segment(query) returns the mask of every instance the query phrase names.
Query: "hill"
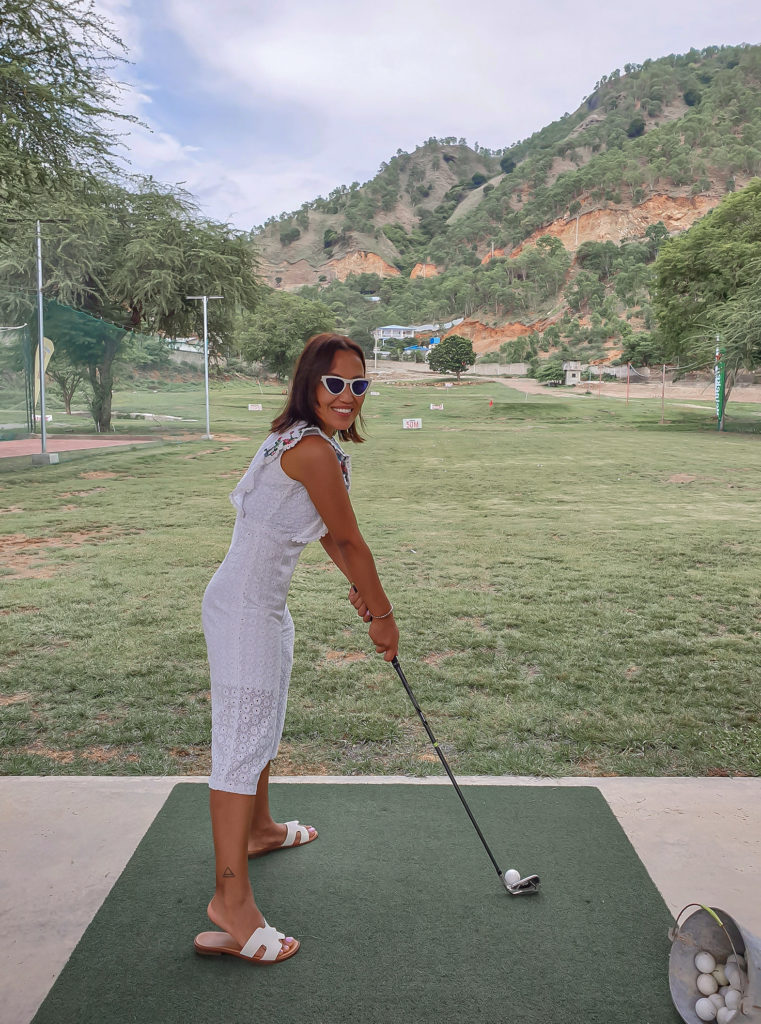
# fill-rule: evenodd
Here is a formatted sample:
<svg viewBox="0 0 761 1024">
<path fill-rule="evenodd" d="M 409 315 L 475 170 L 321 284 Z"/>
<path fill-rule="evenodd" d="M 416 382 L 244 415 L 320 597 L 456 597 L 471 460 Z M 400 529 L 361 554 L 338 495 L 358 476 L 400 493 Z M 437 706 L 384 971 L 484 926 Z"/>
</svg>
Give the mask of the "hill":
<svg viewBox="0 0 761 1024">
<path fill-rule="evenodd" d="M 587 359 L 625 356 L 647 362 L 649 351 L 651 265 L 664 238 L 688 228 L 731 192 L 761 172 L 761 47 L 745 45 L 696 50 L 618 69 L 601 79 L 579 107 L 528 138 L 498 151 L 467 147 L 464 139 L 430 139 L 411 153 L 398 151 L 370 182 L 338 188 L 291 213 L 272 218 L 252 235 L 263 257 L 265 275 L 272 287 L 303 290 L 334 308 L 343 329 L 368 343 L 372 328 L 389 323 L 426 323 L 466 317 L 456 332 L 471 336 L 480 352 L 500 350 L 515 360 L 560 350 Z"/>
</svg>

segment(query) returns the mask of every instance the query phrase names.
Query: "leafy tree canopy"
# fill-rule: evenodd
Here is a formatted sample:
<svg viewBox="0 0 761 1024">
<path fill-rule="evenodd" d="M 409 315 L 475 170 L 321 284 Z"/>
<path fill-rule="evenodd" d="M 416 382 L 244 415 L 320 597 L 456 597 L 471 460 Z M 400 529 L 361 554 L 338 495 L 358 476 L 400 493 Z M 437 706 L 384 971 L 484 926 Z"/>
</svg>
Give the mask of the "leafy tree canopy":
<svg viewBox="0 0 761 1024">
<path fill-rule="evenodd" d="M 653 306 L 664 342 L 672 358 L 684 362 L 696 358 L 698 352 L 710 352 L 716 331 L 716 308 L 734 298 L 739 290 L 751 284 L 758 275 L 757 261 L 761 242 L 761 179 L 756 178 L 745 189 L 727 196 L 722 203 L 683 234 L 665 243 L 660 250 L 655 266 L 655 295 Z"/>
<path fill-rule="evenodd" d="M 110 166 L 116 135 L 106 127 L 108 120 L 134 120 L 116 111 L 116 88 L 108 72 L 122 56 L 125 47 L 105 19 L 96 13 L 94 0 L 0 0 L 0 200 L 14 205 L 28 203 L 34 194 L 65 182 L 73 169 L 96 171 Z"/>
<path fill-rule="evenodd" d="M 436 372 L 455 373 L 459 381 L 461 374 L 476 362 L 471 340 L 454 334 L 445 338 L 431 349 L 428 359 L 429 367 Z"/>
<path fill-rule="evenodd" d="M 151 179 L 132 179 L 131 190 L 104 178 L 96 181 L 88 176 L 73 180 L 66 193 L 52 193 L 39 208 L 43 223 L 44 292 L 50 298 L 91 315 L 90 330 L 64 332 L 61 344 L 71 364 L 86 366 L 93 391 L 93 416 L 101 430 L 109 429 L 114 365 L 128 330 L 142 330 L 171 337 L 202 333 L 202 303 L 189 301 L 186 295 L 224 295 L 224 301 L 209 303 L 209 339 L 213 353 L 230 332 L 236 307 L 255 308 L 261 290 L 254 277 L 255 263 L 250 243 L 227 226 L 203 219 L 186 193 L 160 185 Z M 29 302 L 35 286 L 35 251 L 32 221 L 18 224 L 5 241 L 0 241 L 0 272 L 16 290 L 18 306 L 8 312 L 34 323 L 33 313 L 20 307 Z"/>
<path fill-rule="evenodd" d="M 539 382 L 544 384 L 555 383 L 563 383 L 564 375 L 562 360 L 554 358 L 545 360 L 538 368 L 536 372 L 536 378 Z"/>
<path fill-rule="evenodd" d="M 238 335 L 238 343 L 245 356 L 250 360 L 263 363 L 267 369 L 282 378 L 289 377 L 296 360 L 308 338 L 315 334 L 335 329 L 335 315 L 321 302 L 285 292 L 272 291 L 265 298 L 254 313 L 243 316 Z"/>
</svg>

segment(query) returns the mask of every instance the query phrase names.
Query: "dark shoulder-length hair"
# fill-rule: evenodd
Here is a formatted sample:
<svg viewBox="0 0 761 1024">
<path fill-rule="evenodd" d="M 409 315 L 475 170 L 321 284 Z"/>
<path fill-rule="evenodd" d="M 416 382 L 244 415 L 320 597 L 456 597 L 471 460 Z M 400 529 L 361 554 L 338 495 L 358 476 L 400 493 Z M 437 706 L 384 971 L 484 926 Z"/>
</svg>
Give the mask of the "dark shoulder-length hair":
<svg viewBox="0 0 761 1024">
<path fill-rule="evenodd" d="M 336 352 L 342 350 L 353 352 L 361 359 L 364 371 L 366 371 L 365 355 L 361 347 L 349 337 L 333 333 L 321 333 L 311 337 L 307 342 L 295 365 L 287 400 L 281 413 L 272 421 L 271 432 L 282 432 L 301 420 L 311 425 L 320 426 L 315 413 L 316 390 L 322 376 L 329 373 Z M 357 428 L 357 421 L 364 428 L 364 423 L 360 414 L 347 431 L 342 429 L 338 432 L 341 439 L 360 443 L 364 440 Z"/>
</svg>

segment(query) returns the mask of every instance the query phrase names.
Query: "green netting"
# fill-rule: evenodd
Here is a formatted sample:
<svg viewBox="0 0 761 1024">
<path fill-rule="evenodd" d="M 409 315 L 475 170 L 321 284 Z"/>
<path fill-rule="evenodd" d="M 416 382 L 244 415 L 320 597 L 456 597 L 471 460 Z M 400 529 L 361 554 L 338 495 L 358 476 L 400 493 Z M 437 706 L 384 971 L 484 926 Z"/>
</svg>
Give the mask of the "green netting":
<svg viewBox="0 0 761 1024">
<path fill-rule="evenodd" d="M 119 351 L 126 336 L 146 337 L 47 297 L 42 304 L 44 337 L 54 344 L 51 359 L 59 364 L 64 361 L 74 366 L 99 365 L 109 353 L 112 357 Z M 33 431 L 36 427 L 35 380 L 39 373 L 39 364 L 36 359 L 39 346 L 39 318 L 37 293 L 26 290 L 11 289 L 0 292 L 0 343 L 4 347 L 5 363 L 18 372 L 23 370 L 27 430 Z"/>
</svg>

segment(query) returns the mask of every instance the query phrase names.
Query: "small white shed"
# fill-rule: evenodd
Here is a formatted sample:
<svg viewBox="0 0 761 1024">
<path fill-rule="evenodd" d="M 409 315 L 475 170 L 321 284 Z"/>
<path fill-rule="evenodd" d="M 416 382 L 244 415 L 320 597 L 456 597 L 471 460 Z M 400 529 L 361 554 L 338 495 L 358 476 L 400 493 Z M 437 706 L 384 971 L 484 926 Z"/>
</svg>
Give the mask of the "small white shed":
<svg viewBox="0 0 761 1024">
<path fill-rule="evenodd" d="M 581 365 L 580 361 L 571 361 L 563 361 L 564 381 L 564 385 L 574 385 L 580 382 L 581 378 Z"/>
</svg>

